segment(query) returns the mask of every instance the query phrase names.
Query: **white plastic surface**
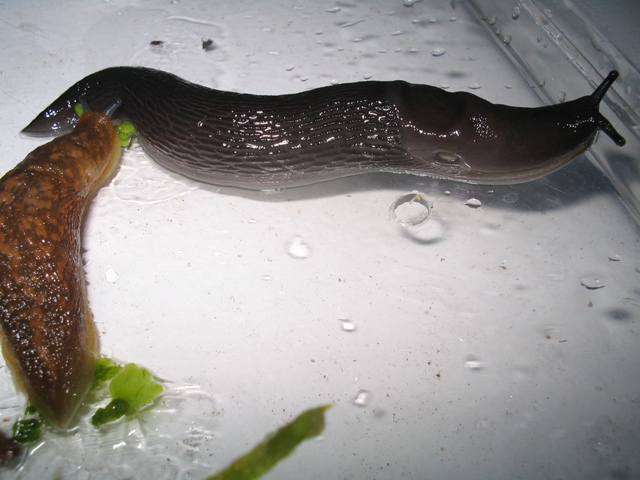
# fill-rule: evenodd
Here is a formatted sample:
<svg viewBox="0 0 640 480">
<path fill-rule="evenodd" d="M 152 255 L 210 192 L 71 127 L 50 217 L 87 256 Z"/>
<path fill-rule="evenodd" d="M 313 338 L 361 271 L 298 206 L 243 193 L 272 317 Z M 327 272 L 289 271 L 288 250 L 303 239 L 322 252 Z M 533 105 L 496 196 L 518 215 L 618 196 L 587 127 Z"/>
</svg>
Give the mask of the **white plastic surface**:
<svg viewBox="0 0 640 480">
<path fill-rule="evenodd" d="M 526 478 L 633 478 L 640 475 L 638 448 L 640 260 L 637 228 L 604 176 L 584 156 L 565 169 L 542 180 L 513 187 L 475 186 L 408 176 L 366 175 L 266 194 L 199 184 L 158 167 L 136 146 L 126 153 L 118 175 L 94 200 L 86 223 L 84 247 L 89 299 L 100 334 L 103 354 L 144 365 L 169 382 L 169 393 L 159 408 L 101 434 L 84 425 L 73 436 L 48 438 L 17 469 L 0 471 L 10 479 L 62 474 L 67 478 L 200 478 L 219 469 L 304 409 L 332 402 L 323 437 L 306 442 L 265 479 Z M 497 103 L 536 106 L 540 101 L 463 3 L 452 2 L 156 1 L 67 2 L 0 3 L 0 145 L 0 174 L 10 169 L 41 141 L 19 135 L 20 129 L 70 85 L 91 72 L 113 65 L 142 65 L 171 71 L 192 81 L 225 90 L 277 94 L 351 81 L 400 79 L 471 92 Z M 416 190 L 424 193 L 433 206 L 426 224 L 408 229 L 389 219 L 389 208 L 397 198 Z M 7 427 L 24 406 L 5 367 L 0 368 L 0 413 Z M 202 39 L 213 39 L 214 50 L 203 50 Z"/>
</svg>

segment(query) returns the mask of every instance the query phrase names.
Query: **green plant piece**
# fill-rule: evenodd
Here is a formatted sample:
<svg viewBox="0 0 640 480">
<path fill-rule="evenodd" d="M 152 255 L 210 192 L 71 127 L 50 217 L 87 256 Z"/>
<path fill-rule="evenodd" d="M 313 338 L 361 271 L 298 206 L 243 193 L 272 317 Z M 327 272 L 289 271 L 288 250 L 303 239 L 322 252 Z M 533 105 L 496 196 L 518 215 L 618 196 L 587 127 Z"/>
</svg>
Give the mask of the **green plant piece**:
<svg viewBox="0 0 640 480">
<path fill-rule="evenodd" d="M 132 137 L 136 132 L 135 128 L 133 124 L 129 122 L 124 122 L 117 124 L 114 128 L 120 140 L 122 148 L 125 148 L 129 146 L 131 142 Z"/>
<path fill-rule="evenodd" d="M 74 106 L 74 110 L 77 116 L 80 117 L 81 117 L 84 112 L 84 109 L 81 103 L 76 103 Z"/>
<path fill-rule="evenodd" d="M 114 399 L 105 407 L 97 410 L 92 417 L 91 422 L 95 427 L 99 427 L 105 424 L 116 420 L 127 414 L 130 406 L 124 399 Z"/>
<path fill-rule="evenodd" d="M 321 406 L 304 412 L 294 420 L 267 437 L 262 443 L 258 445 L 250 452 L 238 458 L 223 471 L 207 478 L 207 480 L 255 480 L 270 470 L 281 460 L 291 454 L 302 441 L 316 436 L 323 432 L 325 426 L 324 413 L 330 406 Z"/>
<path fill-rule="evenodd" d="M 126 400 L 130 406 L 130 414 L 150 403 L 163 391 L 163 387 L 154 381 L 150 372 L 144 368 L 132 363 L 126 364 L 121 372 L 112 379 L 109 388 L 112 397 Z"/>
<path fill-rule="evenodd" d="M 20 420 L 13 424 L 12 433 L 12 437 L 17 443 L 24 444 L 36 442 L 41 437 L 42 421 L 37 418 L 29 418 L 27 419 Z"/>
<path fill-rule="evenodd" d="M 153 377 L 149 371 L 144 368 L 132 363 L 128 363 L 111 379 L 109 386 L 109 391 L 113 399 L 106 407 L 98 409 L 92 418 L 92 424 L 97 427 L 116 420 L 124 415 L 133 415 L 141 408 L 152 402 L 156 397 L 162 393 L 163 389 L 162 385 L 154 381 Z"/>
<path fill-rule="evenodd" d="M 34 415 L 38 413 L 36 408 L 33 406 L 29 404 L 28 404 L 25 409 L 25 415 Z"/>
<path fill-rule="evenodd" d="M 112 379 L 121 371 L 122 371 L 123 367 L 112 360 L 105 357 L 100 357 L 96 362 L 96 367 L 94 373 L 94 379 L 92 388 L 100 387 L 103 383 Z"/>
</svg>

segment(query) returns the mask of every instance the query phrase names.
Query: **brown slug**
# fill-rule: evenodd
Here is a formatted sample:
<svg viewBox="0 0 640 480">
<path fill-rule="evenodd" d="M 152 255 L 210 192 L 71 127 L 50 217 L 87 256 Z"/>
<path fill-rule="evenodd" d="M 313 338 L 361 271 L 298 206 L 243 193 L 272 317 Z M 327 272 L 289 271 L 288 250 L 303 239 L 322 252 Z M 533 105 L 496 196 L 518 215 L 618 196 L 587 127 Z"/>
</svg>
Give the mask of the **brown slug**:
<svg viewBox="0 0 640 480">
<path fill-rule="evenodd" d="M 109 117 L 96 111 L 83 114 L 73 131 L 36 149 L 0 180 L 0 328 L 3 354 L 19 387 L 26 393 L 28 400 L 50 424 L 61 429 L 67 426 L 92 383 L 95 362 L 98 354 L 98 338 L 87 303 L 81 255 L 81 224 L 85 210 L 99 186 L 115 169 L 120 157 L 121 147 Z"/>
<path fill-rule="evenodd" d="M 613 70 L 593 94 L 557 105 L 534 108 L 524 108 L 493 104 L 466 92 L 449 93 L 439 88 L 400 81 L 386 82 L 371 81 L 325 87 L 300 93 L 275 96 L 254 95 L 218 91 L 188 82 L 166 72 L 140 67 L 113 67 L 90 75 L 72 86 L 31 122 L 23 131 L 33 135 L 55 135 L 67 131 L 78 120 L 72 107 L 83 95 L 94 109 L 104 109 L 117 98 L 122 99 L 122 107 L 117 111 L 135 124 L 140 142 L 149 155 L 166 168 L 204 182 L 255 189 L 265 189 L 308 184 L 339 177 L 375 171 L 424 175 L 473 183 L 506 184 L 533 180 L 559 169 L 588 148 L 601 129 L 619 146 L 626 142 L 598 111 L 599 103 L 619 74 Z"/>
</svg>

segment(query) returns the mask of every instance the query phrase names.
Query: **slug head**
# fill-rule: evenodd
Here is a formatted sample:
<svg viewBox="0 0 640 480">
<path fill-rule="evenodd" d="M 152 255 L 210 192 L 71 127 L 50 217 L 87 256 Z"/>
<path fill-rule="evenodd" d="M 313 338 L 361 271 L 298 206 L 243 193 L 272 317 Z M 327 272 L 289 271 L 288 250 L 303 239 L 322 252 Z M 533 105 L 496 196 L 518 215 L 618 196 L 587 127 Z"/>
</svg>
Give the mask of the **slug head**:
<svg viewBox="0 0 640 480">
<path fill-rule="evenodd" d="M 113 81 L 114 76 L 109 74 L 118 68 L 112 68 L 97 72 L 86 77 L 69 88 L 44 110 L 26 127 L 22 131 L 25 135 L 40 137 L 58 136 L 71 132 L 77 123 L 80 116 L 77 108 L 80 104 L 84 111 L 92 110 L 102 112 L 111 117 L 114 112 L 121 104 L 121 97 L 117 93 L 119 84 Z"/>
</svg>

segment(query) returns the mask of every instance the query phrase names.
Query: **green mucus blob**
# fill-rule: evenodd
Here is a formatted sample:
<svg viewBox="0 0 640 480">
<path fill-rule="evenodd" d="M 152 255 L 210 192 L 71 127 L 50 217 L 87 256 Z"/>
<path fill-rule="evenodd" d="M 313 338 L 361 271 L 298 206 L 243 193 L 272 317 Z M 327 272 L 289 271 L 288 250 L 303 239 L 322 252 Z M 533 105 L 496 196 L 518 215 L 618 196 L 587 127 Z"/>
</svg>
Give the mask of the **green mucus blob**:
<svg viewBox="0 0 640 480">
<path fill-rule="evenodd" d="M 136 132 L 135 127 L 131 122 L 122 122 L 114 126 L 114 129 L 120 141 L 121 147 L 126 148 L 130 146 L 132 139 Z M 84 114 L 84 106 L 80 103 L 76 103 L 74 106 L 74 110 L 77 116 L 80 117 Z"/>
<path fill-rule="evenodd" d="M 119 138 L 122 147 L 125 148 L 129 146 L 131 142 L 133 136 L 136 132 L 135 128 L 133 124 L 129 122 L 123 122 L 118 124 L 114 126 L 115 131 Z"/>
</svg>

